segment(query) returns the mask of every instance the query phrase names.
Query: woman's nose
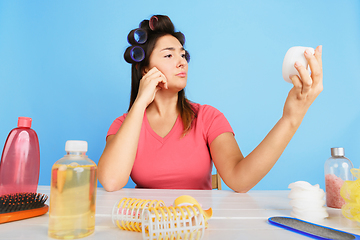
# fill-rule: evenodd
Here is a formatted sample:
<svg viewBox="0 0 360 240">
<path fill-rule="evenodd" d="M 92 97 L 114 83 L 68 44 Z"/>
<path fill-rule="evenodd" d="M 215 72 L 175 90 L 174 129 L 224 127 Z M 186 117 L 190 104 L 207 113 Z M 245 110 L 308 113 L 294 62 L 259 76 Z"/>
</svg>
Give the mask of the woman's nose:
<svg viewBox="0 0 360 240">
<path fill-rule="evenodd" d="M 182 67 L 186 65 L 187 63 L 186 59 L 184 57 L 180 56 L 179 58 L 178 67 Z"/>
</svg>

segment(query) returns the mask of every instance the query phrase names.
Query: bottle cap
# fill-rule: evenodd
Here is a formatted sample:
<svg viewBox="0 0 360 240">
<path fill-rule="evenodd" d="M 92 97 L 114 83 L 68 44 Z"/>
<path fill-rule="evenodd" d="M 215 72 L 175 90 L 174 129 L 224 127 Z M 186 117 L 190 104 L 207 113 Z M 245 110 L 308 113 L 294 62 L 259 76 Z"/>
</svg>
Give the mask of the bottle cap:
<svg viewBox="0 0 360 240">
<path fill-rule="evenodd" d="M 346 154 L 344 152 L 344 148 L 331 148 L 331 156 L 336 157 L 342 157 Z"/>
<path fill-rule="evenodd" d="M 65 151 L 68 152 L 87 152 L 88 148 L 88 143 L 85 141 L 72 140 L 68 140 L 66 143 L 65 147 Z"/>
<path fill-rule="evenodd" d="M 18 117 L 18 125 L 17 125 L 18 127 L 31 128 L 32 119 L 28 117 Z"/>
</svg>

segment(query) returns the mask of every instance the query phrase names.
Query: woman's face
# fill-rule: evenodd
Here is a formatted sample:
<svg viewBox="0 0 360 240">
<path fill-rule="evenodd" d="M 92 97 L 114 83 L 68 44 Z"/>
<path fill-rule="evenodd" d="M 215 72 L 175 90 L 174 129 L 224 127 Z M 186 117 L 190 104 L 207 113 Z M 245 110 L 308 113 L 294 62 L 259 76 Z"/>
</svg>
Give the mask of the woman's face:
<svg viewBox="0 0 360 240">
<path fill-rule="evenodd" d="M 185 88 L 187 81 L 188 64 L 185 58 L 185 51 L 179 40 L 171 35 L 166 35 L 159 38 L 150 57 L 149 65 L 146 69 L 146 72 L 155 67 L 165 75 L 167 79 L 168 85 L 169 90 L 177 91 L 177 92 Z"/>
</svg>

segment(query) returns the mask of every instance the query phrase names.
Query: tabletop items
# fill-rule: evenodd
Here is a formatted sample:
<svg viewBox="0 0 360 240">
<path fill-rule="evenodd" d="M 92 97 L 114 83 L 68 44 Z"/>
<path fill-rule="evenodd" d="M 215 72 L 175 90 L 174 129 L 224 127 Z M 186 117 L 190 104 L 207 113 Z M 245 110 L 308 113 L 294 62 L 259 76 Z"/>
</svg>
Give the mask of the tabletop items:
<svg viewBox="0 0 360 240">
<path fill-rule="evenodd" d="M 0 166 L 0 223 L 4 223 L 28 218 L 45 214 L 48 210 L 48 205 L 44 204 L 48 197 L 43 194 L 36 193 L 39 179 L 40 163 L 40 154 L 39 143 L 37 133 L 31 127 L 32 119 L 28 117 L 19 117 L 17 127 L 11 130 L 5 142 L 2 154 Z"/>
<path fill-rule="evenodd" d="M 227 190 L 216 191 L 208 190 L 180 190 L 125 188 L 119 191 L 113 192 L 108 192 L 102 188 L 98 188 L 96 192 L 97 194 L 96 207 L 96 224 L 94 233 L 82 239 L 86 240 L 123 239 L 143 240 L 142 233 L 131 231 L 121 230 L 111 222 L 112 212 L 114 204 L 124 197 L 128 197 L 142 199 L 154 199 L 163 200 L 166 206 L 174 205 L 174 201 L 178 196 L 187 195 L 195 197 L 203 207 L 203 209 L 212 208 L 213 212 L 213 216 L 208 220 L 209 226 L 205 231 L 202 240 L 237 239 L 258 239 L 277 240 L 282 239 L 301 240 L 305 240 L 310 238 L 270 225 L 267 221 L 269 217 L 276 216 L 289 216 L 292 209 L 289 204 L 288 195 L 290 191 L 286 190 L 272 191 L 266 190 L 262 191 L 258 190 L 253 190 L 246 193 L 237 193 Z M 0 239 L 23 239 L 28 238 L 40 240 L 49 240 L 47 231 L 50 215 L 46 214 L 41 216 L 3 224 L 0 224 Z M 357 223 L 349 220 L 343 217 L 339 209 L 328 208 L 329 218 L 325 219 L 322 223 L 317 223 L 325 226 L 360 235 L 360 229 Z M 39 186 L 37 190 L 50 196 L 50 186 Z"/>
<path fill-rule="evenodd" d="M 352 162 L 344 156 L 344 148 L 331 148 L 331 157 L 325 162 L 324 171 L 325 169 L 326 201 L 327 208 L 341 209 L 343 216 L 351 220 L 360 223 L 360 169 L 353 168 Z M 305 220 L 317 222 L 329 216 L 324 206 L 325 202 L 324 197 L 325 193 L 317 184 L 313 186 L 309 183 L 304 181 L 299 181 L 288 185 L 291 190 L 288 197 L 291 199 L 290 204 L 293 208 L 291 216 Z"/>
<path fill-rule="evenodd" d="M 97 165 L 86 156 L 87 148 L 87 141 L 67 141 L 65 147 L 67 154 L 53 165 L 51 177 L 49 222 L 48 223 L 48 236 L 60 239 L 80 238 L 91 235 L 95 229 L 95 206 L 97 183 Z M 45 202 L 48 196 L 36 193 L 38 186 L 40 162 L 39 144 L 36 132 L 31 127 L 31 118 L 19 117 L 18 122 L 18 127 L 11 131 L 5 143 L 0 165 L 0 223 L 8 222 L 41 215 L 47 213 L 48 207 Z M 132 198 L 125 197 L 115 203 L 112 214 L 113 223 L 122 230 L 141 232 L 143 240 L 164 239 L 202 239 L 208 225 L 207 221 L 212 215 L 212 209 L 203 210 L 198 202 L 193 198 L 187 195 L 183 195 L 175 199 L 173 206 L 166 206 L 163 201 Z M 360 223 L 360 169 L 355 169 L 349 159 L 345 158 L 343 148 L 331 148 L 331 157 L 325 163 L 326 196 L 328 211 L 332 208 L 342 208 L 342 214 L 347 218 Z M 309 182 L 299 181 L 288 185 L 291 190 L 288 196 L 292 209 L 291 216 L 309 221 L 317 222 L 329 216 L 324 201 L 325 192 L 317 184 L 313 186 Z M 358 179 L 353 181 L 353 176 Z M 30 206 L 31 210 L 25 209 Z"/>
<path fill-rule="evenodd" d="M 87 151 L 87 141 L 67 141 L 65 148 L 67 154 L 53 165 L 51 181 L 51 191 L 49 221 L 48 233 L 50 237 L 61 239 L 70 238 L 78 238 L 87 236 L 94 232 L 95 226 L 95 206 L 97 182 L 97 165 L 85 155 Z M 0 223 L 19 220 L 44 214 L 48 211 L 48 207 L 45 203 L 47 196 L 36 193 L 39 179 L 40 163 L 40 154 L 38 137 L 35 131 L 31 127 L 32 119 L 27 117 L 18 117 L 18 127 L 11 130 L 5 143 L 0 165 Z"/>
</svg>

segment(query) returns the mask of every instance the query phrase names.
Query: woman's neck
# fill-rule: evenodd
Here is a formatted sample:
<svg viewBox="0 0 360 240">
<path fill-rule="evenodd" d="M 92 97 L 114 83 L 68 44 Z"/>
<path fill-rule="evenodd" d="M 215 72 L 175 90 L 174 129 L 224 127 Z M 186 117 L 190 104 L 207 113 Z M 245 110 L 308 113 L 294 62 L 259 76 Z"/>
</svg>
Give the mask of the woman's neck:
<svg viewBox="0 0 360 240">
<path fill-rule="evenodd" d="M 161 91 L 158 91 L 153 102 L 147 107 L 147 114 L 154 114 L 160 116 L 160 117 L 178 114 L 178 109 L 177 105 L 178 99 L 178 94 L 173 95 L 169 96 L 170 95 L 161 94 Z"/>
</svg>

